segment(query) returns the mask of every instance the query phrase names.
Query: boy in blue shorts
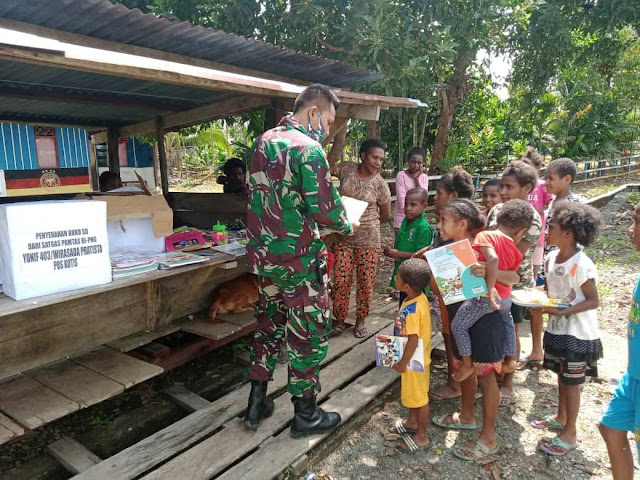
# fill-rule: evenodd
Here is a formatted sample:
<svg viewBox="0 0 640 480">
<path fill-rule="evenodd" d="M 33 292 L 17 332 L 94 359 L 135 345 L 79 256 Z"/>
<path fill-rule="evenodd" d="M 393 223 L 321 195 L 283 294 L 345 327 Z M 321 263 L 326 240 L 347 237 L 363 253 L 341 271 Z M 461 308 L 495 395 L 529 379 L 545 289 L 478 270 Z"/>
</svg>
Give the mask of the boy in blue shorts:
<svg viewBox="0 0 640 480">
<path fill-rule="evenodd" d="M 638 278 L 633 294 L 628 327 L 628 369 L 622 378 L 615 392 L 607 410 L 601 420 L 600 431 L 606 443 L 611 465 L 613 480 L 632 480 L 634 471 L 633 458 L 627 436 L 627 430 L 634 433 L 636 445 L 640 456 L 640 309 L 640 278 Z M 633 219 L 634 223 L 630 229 L 630 233 L 636 250 L 640 251 L 640 203 L 635 208 Z"/>
</svg>

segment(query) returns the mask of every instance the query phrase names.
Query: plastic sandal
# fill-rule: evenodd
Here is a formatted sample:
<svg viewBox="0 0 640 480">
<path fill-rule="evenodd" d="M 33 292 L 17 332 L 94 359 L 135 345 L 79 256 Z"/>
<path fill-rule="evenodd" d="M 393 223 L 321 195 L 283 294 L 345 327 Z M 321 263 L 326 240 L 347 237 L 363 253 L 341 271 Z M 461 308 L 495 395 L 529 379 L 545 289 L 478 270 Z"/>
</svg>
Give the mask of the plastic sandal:
<svg viewBox="0 0 640 480">
<path fill-rule="evenodd" d="M 460 447 L 453 450 L 453 453 L 456 457 L 466 461 L 476 461 L 483 458 L 490 456 L 495 455 L 500 451 L 501 445 L 498 440 L 497 444 L 495 448 L 491 449 L 479 441 L 477 441 L 473 449 L 471 449 L 464 447 Z"/>
<path fill-rule="evenodd" d="M 412 454 L 419 451 L 429 449 L 431 445 L 431 442 L 425 445 L 421 446 L 416 443 L 412 436 L 406 435 L 399 441 L 396 447 L 397 450 L 403 453 Z M 401 446 L 403 442 L 406 448 Z"/>
<path fill-rule="evenodd" d="M 542 420 L 536 420 L 531 422 L 530 424 L 533 428 L 541 430 L 563 430 L 564 426 L 556 420 L 550 416 L 549 416 Z M 548 425 L 543 425 L 546 423 Z"/>
<path fill-rule="evenodd" d="M 457 412 L 450 415 L 445 415 L 438 417 L 432 417 L 432 423 L 437 426 L 446 429 L 467 430 L 473 430 L 477 429 L 477 424 L 463 424 L 459 417 L 459 413 Z M 452 417 L 453 423 L 444 423 L 445 419 L 450 416 Z"/>
<path fill-rule="evenodd" d="M 416 429 L 406 427 L 403 423 L 403 419 L 398 418 L 390 429 L 387 431 L 392 434 L 404 435 L 409 434 L 415 434 Z"/>
<path fill-rule="evenodd" d="M 561 439 L 559 437 L 555 437 L 550 443 L 541 442 L 539 445 L 540 450 L 552 456 L 565 456 L 571 451 L 577 449 L 577 442 L 572 445 L 565 442 Z M 553 447 L 558 447 L 563 449 L 565 451 L 559 451 L 554 449 Z"/>
</svg>

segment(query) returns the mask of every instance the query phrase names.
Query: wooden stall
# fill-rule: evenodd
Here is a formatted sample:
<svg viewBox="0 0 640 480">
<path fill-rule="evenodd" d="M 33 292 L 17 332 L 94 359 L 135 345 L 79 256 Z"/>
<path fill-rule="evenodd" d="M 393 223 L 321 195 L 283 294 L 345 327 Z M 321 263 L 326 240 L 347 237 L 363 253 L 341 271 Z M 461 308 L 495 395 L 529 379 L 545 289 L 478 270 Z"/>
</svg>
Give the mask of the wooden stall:
<svg viewBox="0 0 640 480">
<path fill-rule="evenodd" d="M 0 27 L 37 35 L 67 43 L 131 55 L 127 58 L 104 59 L 98 52 L 80 52 L 63 43 L 50 50 L 0 43 L 0 121 L 77 126 L 98 131 L 96 141 L 106 141 L 111 171 L 119 170 L 117 139 L 142 134 L 156 137 L 161 188 L 174 212 L 174 224 L 208 228 L 217 220 L 229 221 L 246 213 L 246 201 L 224 194 L 187 194 L 170 192 L 163 134 L 168 131 L 260 108 L 269 110 L 272 121 L 283 115 L 305 84 L 315 81 L 334 86 L 342 102 L 330 140 L 353 118 L 377 121 L 381 110 L 392 107 L 415 108 L 420 103 L 409 99 L 354 93 L 343 88 L 380 79 L 377 73 L 204 28 L 147 15 L 104 0 L 94 0 L 88 9 L 85 0 L 8 0 L 0 3 Z M 250 332 L 255 327 L 252 316 L 224 317 L 217 323 L 208 323 L 200 312 L 208 309 L 214 287 L 244 271 L 244 260 L 223 255 L 197 265 L 142 274 L 95 287 L 20 301 L 0 296 L 0 443 L 76 410 L 104 400 L 201 352 L 215 348 Z M 203 337 L 179 359 L 145 362 L 127 353 L 180 329 Z M 34 201 L 35 197 L 15 197 L 1 201 Z M 66 198 L 53 195 L 36 199 Z"/>
</svg>

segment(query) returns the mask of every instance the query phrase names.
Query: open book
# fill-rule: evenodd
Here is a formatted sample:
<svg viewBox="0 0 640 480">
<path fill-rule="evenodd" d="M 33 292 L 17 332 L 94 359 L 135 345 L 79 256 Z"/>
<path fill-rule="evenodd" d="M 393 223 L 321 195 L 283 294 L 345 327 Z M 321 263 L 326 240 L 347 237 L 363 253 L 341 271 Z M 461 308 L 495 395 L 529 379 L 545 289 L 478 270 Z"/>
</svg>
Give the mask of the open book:
<svg viewBox="0 0 640 480">
<path fill-rule="evenodd" d="M 403 355 L 408 338 L 404 337 L 376 334 L 376 365 L 390 368 L 396 363 L 400 361 Z M 417 347 L 407 366 L 407 370 L 419 372 L 425 372 L 424 357 L 424 344 L 422 339 L 419 339 Z"/>
</svg>

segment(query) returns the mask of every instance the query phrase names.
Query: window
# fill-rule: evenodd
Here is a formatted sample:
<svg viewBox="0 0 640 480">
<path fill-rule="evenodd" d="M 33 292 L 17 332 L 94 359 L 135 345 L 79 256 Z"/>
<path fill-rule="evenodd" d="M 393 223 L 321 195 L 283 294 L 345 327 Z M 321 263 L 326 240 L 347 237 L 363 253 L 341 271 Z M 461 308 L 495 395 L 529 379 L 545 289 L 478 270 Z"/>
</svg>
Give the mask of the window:
<svg viewBox="0 0 640 480">
<path fill-rule="evenodd" d="M 42 169 L 53 168 L 58 168 L 59 164 L 58 153 L 57 149 L 55 128 L 51 127 L 42 127 L 36 126 L 34 128 L 38 168 Z"/>
</svg>

